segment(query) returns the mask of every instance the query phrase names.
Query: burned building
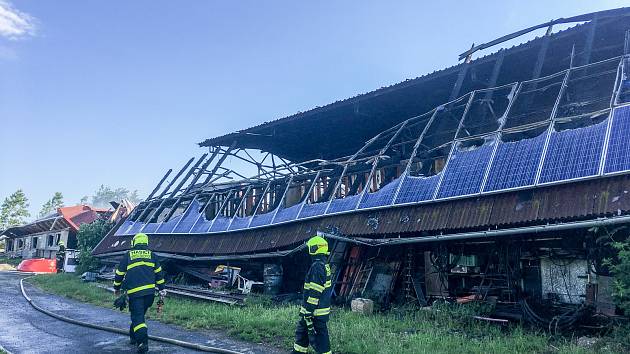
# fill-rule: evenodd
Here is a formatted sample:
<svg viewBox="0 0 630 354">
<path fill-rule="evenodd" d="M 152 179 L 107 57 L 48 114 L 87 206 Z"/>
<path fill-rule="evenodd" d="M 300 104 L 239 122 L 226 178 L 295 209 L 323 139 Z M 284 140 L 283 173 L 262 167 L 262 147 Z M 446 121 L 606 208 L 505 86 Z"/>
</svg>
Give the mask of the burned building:
<svg viewBox="0 0 630 354">
<path fill-rule="evenodd" d="M 459 65 L 295 115 L 201 142 L 207 152 L 197 159 L 190 159 L 172 178 L 170 169 L 146 200 L 139 205 L 127 219 L 117 224 L 93 252 L 99 258 L 115 257 L 129 247 L 131 236 L 139 231 L 151 235 L 151 247 L 163 257 L 182 264 L 230 262 L 241 265 L 284 264 L 284 291 L 298 291 L 304 241 L 318 232 L 331 240 L 331 263 L 335 271 L 334 293 L 338 301 L 367 295 L 386 303 L 393 301 L 414 301 L 422 304 L 434 297 L 492 299 L 509 304 L 524 302 L 522 314 L 534 322 L 533 304 L 549 303 L 592 304 L 602 312 L 614 313 L 606 284 L 610 281 L 601 262 L 608 254 L 607 241 L 627 234 L 623 227 L 630 222 L 630 78 L 630 9 L 623 8 L 550 21 L 472 48 L 461 55 Z M 530 41 L 474 60 L 473 53 L 546 27 L 547 33 Z M 250 165 L 256 171 L 252 177 L 226 163 L 228 159 Z M 576 25 L 555 33 L 552 27 L 569 22 Z"/>
</svg>

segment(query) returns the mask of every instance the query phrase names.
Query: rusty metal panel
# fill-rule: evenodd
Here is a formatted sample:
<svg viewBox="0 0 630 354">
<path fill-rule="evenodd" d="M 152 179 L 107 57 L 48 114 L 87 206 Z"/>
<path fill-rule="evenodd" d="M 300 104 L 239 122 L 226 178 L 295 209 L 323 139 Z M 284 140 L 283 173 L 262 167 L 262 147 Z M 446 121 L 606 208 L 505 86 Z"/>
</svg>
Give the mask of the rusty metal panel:
<svg viewBox="0 0 630 354">
<path fill-rule="evenodd" d="M 242 236 L 241 236 L 237 246 L 235 250 L 236 253 L 244 253 L 253 252 L 257 251 L 257 242 L 260 235 L 256 230 L 252 232 L 246 233 Z"/>
<path fill-rule="evenodd" d="M 472 199 L 463 200 L 451 209 L 446 228 L 451 229 L 464 229 L 482 226 L 488 224 L 493 206 L 492 199 L 486 198 L 470 198 Z"/>
<path fill-rule="evenodd" d="M 531 222 L 537 219 L 540 206 L 540 200 L 534 198 L 534 194 L 532 190 L 523 191 L 507 194 L 499 194 L 493 196 L 493 206 L 490 219 L 488 224 L 499 226 L 513 224 L 521 224 Z"/>
</svg>

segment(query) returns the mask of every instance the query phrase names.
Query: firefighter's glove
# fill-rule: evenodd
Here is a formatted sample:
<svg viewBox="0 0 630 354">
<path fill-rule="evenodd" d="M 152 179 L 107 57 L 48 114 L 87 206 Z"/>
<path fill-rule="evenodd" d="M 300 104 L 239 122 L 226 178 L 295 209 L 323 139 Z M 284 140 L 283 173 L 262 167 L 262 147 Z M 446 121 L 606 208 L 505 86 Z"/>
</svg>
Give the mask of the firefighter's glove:
<svg viewBox="0 0 630 354">
<path fill-rule="evenodd" d="M 162 298 L 166 297 L 167 293 L 167 291 L 168 290 L 164 289 L 162 290 L 161 290 L 158 292 L 160 297 Z"/>
<path fill-rule="evenodd" d="M 114 307 L 119 309 L 120 311 L 124 311 L 127 306 L 127 299 L 126 294 L 122 294 L 124 295 L 118 297 L 114 302 Z"/>
</svg>

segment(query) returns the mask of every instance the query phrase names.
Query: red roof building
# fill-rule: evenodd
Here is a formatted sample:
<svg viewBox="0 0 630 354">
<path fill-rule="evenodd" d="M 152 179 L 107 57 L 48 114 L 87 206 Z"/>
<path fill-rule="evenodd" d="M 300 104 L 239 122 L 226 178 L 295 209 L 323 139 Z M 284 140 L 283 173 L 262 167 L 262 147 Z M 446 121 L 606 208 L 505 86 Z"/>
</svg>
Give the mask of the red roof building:
<svg viewBox="0 0 630 354">
<path fill-rule="evenodd" d="M 76 205 L 78 206 L 63 207 L 59 208 L 55 213 L 27 224 L 6 229 L 0 235 L 7 238 L 6 251 L 10 256 L 15 256 L 25 258 L 54 258 L 57 251 L 59 242 L 64 242 L 66 247 L 72 249 L 77 247 L 77 241 L 76 234 L 79 228 L 83 224 L 90 223 L 102 217 L 109 212 L 108 209 L 97 208 L 87 205 Z"/>
</svg>

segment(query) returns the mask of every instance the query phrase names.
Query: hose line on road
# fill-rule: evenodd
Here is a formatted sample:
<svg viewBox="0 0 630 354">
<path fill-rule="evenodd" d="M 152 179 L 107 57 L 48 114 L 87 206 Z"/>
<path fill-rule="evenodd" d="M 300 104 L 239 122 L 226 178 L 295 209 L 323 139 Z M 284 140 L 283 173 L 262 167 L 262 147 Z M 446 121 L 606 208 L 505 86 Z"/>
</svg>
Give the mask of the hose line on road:
<svg viewBox="0 0 630 354">
<path fill-rule="evenodd" d="M 85 327 L 106 331 L 127 336 L 129 334 L 128 330 L 112 327 L 104 326 L 77 320 L 54 313 L 43 308 L 34 303 L 32 299 L 26 294 L 23 283 L 24 280 L 31 277 L 27 277 L 20 280 L 21 293 L 30 305 L 38 311 L 57 319 L 65 322 Z M 204 352 L 231 354 L 242 354 L 242 353 L 226 349 L 207 346 L 199 344 L 182 341 L 170 338 L 149 335 L 149 339 L 156 341 L 170 344 L 186 348 Z"/>
</svg>

